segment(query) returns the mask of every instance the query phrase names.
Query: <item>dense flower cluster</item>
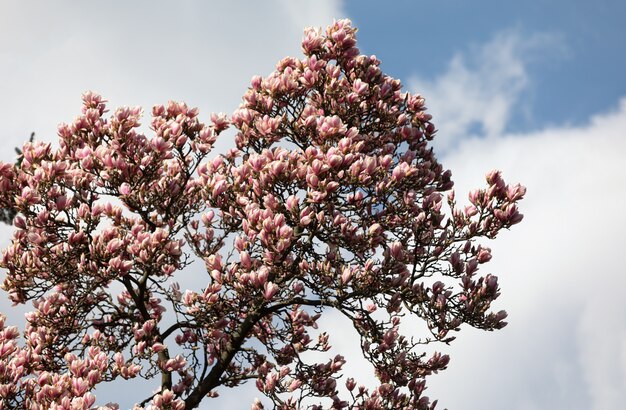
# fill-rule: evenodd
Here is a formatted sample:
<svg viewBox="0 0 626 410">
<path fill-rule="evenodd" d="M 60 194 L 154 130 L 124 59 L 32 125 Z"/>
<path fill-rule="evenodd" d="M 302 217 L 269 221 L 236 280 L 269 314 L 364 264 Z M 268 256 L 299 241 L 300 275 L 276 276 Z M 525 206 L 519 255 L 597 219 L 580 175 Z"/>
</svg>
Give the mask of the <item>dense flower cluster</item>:
<svg viewBox="0 0 626 410">
<path fill-rule="evenodd" d="M 506 314 L 488 310 L 500 293 L 496 276 L 479 274 L 478 267 L 491 259 L 490 249 L 475 242 L 480 237 L 492 238 L 521 219 L 516 203 L 525 195 L 524 187 L 506 185 L 496 170 L 487 175 L 487 188 L 470 193 L 470 205 L 462 209 L 456 207 L 450 173 L 441 166 L 428 143 L 436 132 L 421 96 L 402 92 L 400 82 L 382 73 L 377 58 L 359 55 L 351 22 L 341 19 L 325 31 L 307 29 L 302 45 L 305 59 L 285 58 L 268 78 L 255 77 L 238 110 L 229 118 L 213 114 L 209 125 L 200 123 L 197 110 L 176 102 L 153 108 L 152 138 L 139 133 L 141 109 L 120 108 L 107 120 L 104 100 L 96 94 L 85 93 L 82 115 L 71 124 L 59 127 L 59 148 L 39 142 L 25 144 L 21 166 L 0 163 L 0 207 L 17 209 L 14 237 L 0 264 L 8 272 L 2 286 L 14 303 L 33 302 L 21 345 L 19 332 L 0 317 L 0 409 L 90 409 L 95 405 L 94 386 L 120 378 L 155 378 L 156 391 L 139 398 L 136 409 L 192 409 L 222 386 L 233 387 L 250 379 L 276 408 L 431 409 L 436 404 L 423 395 L 426 377 L 447 367 L 448 357 L 437 352 L 427 357 L 419 347 L 427 342 L 450 342 L 462 323 L 488 330 L 502 328 Z M 369 390 L 353 378 L 341 379 L 345 359 L 340 354 L 316 364 L 306 352 L 331 350 L 332 334 L 316 331 L 319 316 L 332 309 L 353 322 L 365 358 L 373 364 L 381 385 Z M 192 261 L 191 253 L 206 263 L 202 289 L 181 289 L 176 276 Z M 236 147 L 223 155 L 207 158 L 217 136 L 231 124 L 236 130 Z M 418 341 L 402 333 L 401 323 L 407 315 L 422 317 L 431 333 Z M 252 409 L 265 408 L 258 399 Z"/>
</svg>

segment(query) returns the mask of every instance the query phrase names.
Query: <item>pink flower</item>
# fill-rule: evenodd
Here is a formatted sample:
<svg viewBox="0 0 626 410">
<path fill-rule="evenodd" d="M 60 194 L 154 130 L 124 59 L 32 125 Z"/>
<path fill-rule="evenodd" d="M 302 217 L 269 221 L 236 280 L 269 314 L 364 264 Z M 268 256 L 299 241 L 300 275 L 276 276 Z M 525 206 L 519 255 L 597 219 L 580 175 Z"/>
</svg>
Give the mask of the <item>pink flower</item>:
<svg viewBox="0 0 626 410">
<path fill-rule="evenodd" d="M 353 84 L 353 88 L 354 92 L 360 95 L 364 94 L 368 91 L 369 87 L 369 85 L 365 82 L 364 82 L 360 79 L 356 79 Z"/>
<path fill-rule="evenodd" d="M 129 184 L 127 183 L 122 183 L 119 188 L 119 190 L 120 194 L 124 195 L 128 195 L 131 193 L 131 189 Z"/>
<path fill-rule="evenodd" d="M 264 286 L 264 291 L 263 295 L 266 300 L 270 300 L 276 295 L 279 290 L 279 287 L 275 284 L 271 282 L 266 282 Z"/>
<path fill-rule="evenodd" d="M 369 235 L 372 236 L 378 235 L 382 233 L 382 227 L 380 224 L 376 223 L 375 223 L 369 227 L 368 232 Z"/>
<path fill-rule="evenodd" d="M 391 257 L 392 257 L 397 260 L 402 258 L 403 247 L 401 242 L 395 241 L 396 242 L 392 242 L 389 248 Z"/>
<path fill-rule="evenodd" d="M 72 381 L 72 385 L 73 393 L 78 396 L 82 396 L 85 392 L 87 392 L 89 385 L 87 381 L 81 378 L 73 378 Z"/>
<path fill-rule="evenodd" d="M 351 280 L 353 273 L 353 272 L 351 268 L 344 268 L 344 269 L 341 276 L 341 283 L 345 285 L 346 284 Z"/>
<path fill-rule="evenodd" d="M 214 186 L 212 192 L 212 198 L 216 198 L 226 191 L 228 188 L 227 181 L 222 179 L 222 180 L 217 181 Z"/>
<path fill-rule="evenodd" d="M 492 259 L 491 250 L 492 249 L 485 247 L 481 247 L 478 253 L 477 258 L 478 262 L 481 263 L 485 263 Z"/>
</svg>

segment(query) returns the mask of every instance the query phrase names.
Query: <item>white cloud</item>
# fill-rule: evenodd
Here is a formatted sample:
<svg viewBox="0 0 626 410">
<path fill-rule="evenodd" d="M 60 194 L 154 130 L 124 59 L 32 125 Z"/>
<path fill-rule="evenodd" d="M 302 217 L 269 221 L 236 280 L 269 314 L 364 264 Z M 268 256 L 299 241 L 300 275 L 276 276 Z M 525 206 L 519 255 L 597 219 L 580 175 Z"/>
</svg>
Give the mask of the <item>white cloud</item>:
<svg viewBox="0 0 626 410">
<path fill-rule="evenodd" d="M 553 34 L 542 34 L 526 35 L 519 30 L 509 30 L 498 34 L 488 43 L 471 47 L 468 51 L 456 53 L 450 61 L 446 71 L 435 79 L 427 79 L 416 76 L 409 79 L 409 87 L 425 96 L 430 113 L 436 117 L 439 134 L 435 145 L 440 151 L 449 149 L 460 139 L 469 135 L 479 135 L 489 138 L 495 138 L 503 134 L 512 115 L 531 115 L 526 104 L 517 104 L 529 84 L 528 64 L 539 55 L 547 51 L 561 53 L 565 50 L 558 36 Z"/>
<path fill-rule="evenodd" d="M 493 242 L 494 259 L 487 270 L 501 275 L 502 295 L 497 306 L 510 312 L 510 326 L 492 335 L 464 330 L 453 346 L 451 368 L 431 381 L 433 395 L 442 397 L 442 404 L 451 408 L 478 409 L 545 409 L 597 409 L 618 408 L 626 400 L 624 351 L 626 327 L 626 303 L 619 293 L 626 283 L 621 264 L 621 237 L 626 226 L 626 188 L 623 184 L 626 178 L 626 98 L 615 112 L 594 117 L 587 126 L 576 128 L 556 128 L 523 135 L 506 135 L 496 139 L 474 139 L 463 141 L 457 149 L 442 159 L 445 166 L 453 170 L 459 194 L 477 186 L 484 172 L 498 167 L 510 182 L 521 182 L 528 187 L 528 194 L 521 206 L 526 219 Z"/>
</svg>

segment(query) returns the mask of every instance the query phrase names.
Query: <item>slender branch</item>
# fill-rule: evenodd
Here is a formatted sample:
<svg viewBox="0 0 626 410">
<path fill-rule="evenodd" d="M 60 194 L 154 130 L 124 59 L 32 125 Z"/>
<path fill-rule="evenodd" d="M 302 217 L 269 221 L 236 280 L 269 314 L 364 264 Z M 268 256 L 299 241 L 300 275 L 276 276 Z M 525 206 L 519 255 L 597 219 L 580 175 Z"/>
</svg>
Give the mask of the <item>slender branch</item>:
<svg viewBox="0 0 626 410">
<path fill-rule="evenodd" d="M 221 354 L 217 362 L 206 377 L 200 383 L 185 400 L 185 409 L 189 409 L 196 408 L 204 397 L 212 390 L 220 384 L 221 377 L 234 357 L 248 337 L 254 326 L 263 316 L 259 310 L 250 313 L 244 320 L 236 331 L 232 334 L 231 339 L 227 344 Z"/>
</svg>

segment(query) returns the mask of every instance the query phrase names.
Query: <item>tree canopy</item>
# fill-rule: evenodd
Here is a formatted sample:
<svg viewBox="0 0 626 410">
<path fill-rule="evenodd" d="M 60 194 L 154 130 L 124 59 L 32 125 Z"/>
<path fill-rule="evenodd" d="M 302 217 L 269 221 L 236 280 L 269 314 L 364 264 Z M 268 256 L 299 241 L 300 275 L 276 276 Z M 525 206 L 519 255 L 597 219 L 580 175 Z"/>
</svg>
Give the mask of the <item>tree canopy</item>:
<svg viewBox="0 0 626 410">
<path fill-rule="evenodd" d="M 432 409 L 436 404 L 423 394 L 427 376 L 447 368 L 449 357 L 440 353 L 425 355 L 423 344 L 451 341 L 463 323 L 486 331 L 504 327 L 506 312 L 489 310 L 500 291 L 496 276 L 479 272 L 479 266 L 491 260 L 491 250 L 477 240 L 491 238 L 523 219 L 516 208 L 526 189 L 519 185 L 506 185 L 498 171 L 488 172 L 486 187 L 469 193 L 470 205 L 460 208 L 456 204 L 450 172 L 440 164 L 430 144 L 436 133 L 422 96 L 402 91 L 401 82 L 382 73 L 378 59 L 358 53 L 354 28 L 348 20 L 338 20 L 325 31 L 307 28 L 302 44 L 304 59 L 285 58 L 267 78 L 255 77 L 239 108 L 230 116 L 211 114 L 209 124 L 202 123 L 197 110 L 177 101 L 153 108 L 149 137 L 139 131 L 142 109 L 121 107 L 107 118 L 106 100 L 91 91 L 83 95 L 82 113 L 73 123 L 60 126 L 58 147 L 39 141 L 24 144 L 21 165 L 0 163 L 0 206 L 17 212 L 12 243 L 3 253 L 0 266 L 7 271 L 2 287 L 16 305 L 32 302 L 24 333 L 0 320 L 0 409 L 89 409 L 96 405 L 95 386 L 118 379 L 144 378 L 154 380 L 155 392 L 138 392 L 136 408 L 189 410 L 217 395 L 217 388 L 234 388 L 251 379 L 273 408 Z M 332 352 L 333 330 L 316 329 L 320 316 L 334 310 L 350 321 L 361 339 L 354 341 L 375 370 L 380 385 L 365 388 L 355 375 L 343 375 L 344 357 L 338 353 L 320 361 L 308 351 Z M 217 138 L 229 127 L 235 130 L 235 148 L 219 155 L 210 153 Z M 421 318 L 430 332 L 418 338 L 400 325 L 409 317 Z M 179 279 L 183 269 L 192 270 L 198 289 L 181 288 Z M 194 260 L 203 261 L 206 270 L 198 272 Z M 258 399 L 252 409 L 265 408 Z M 117 408 L 111 402 L 100 408 Z"/>
</svg>

